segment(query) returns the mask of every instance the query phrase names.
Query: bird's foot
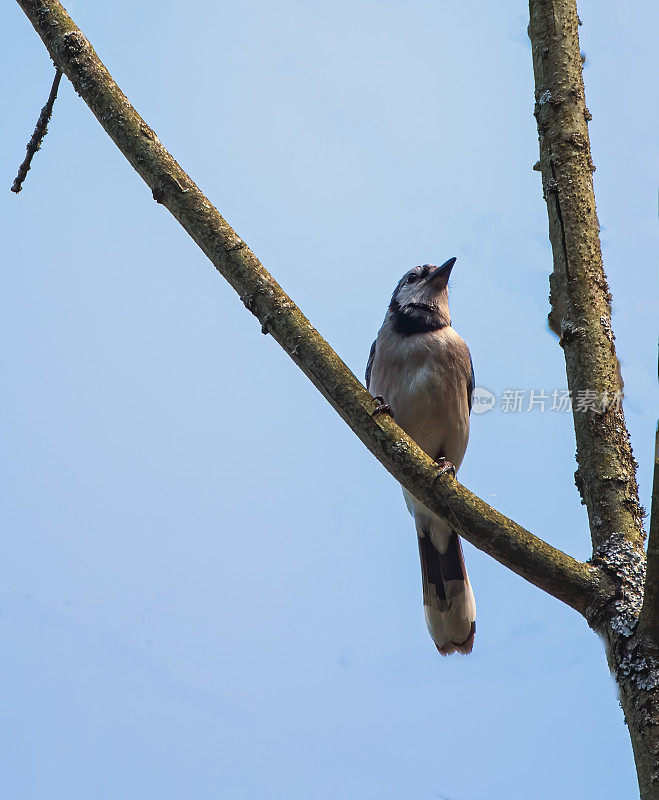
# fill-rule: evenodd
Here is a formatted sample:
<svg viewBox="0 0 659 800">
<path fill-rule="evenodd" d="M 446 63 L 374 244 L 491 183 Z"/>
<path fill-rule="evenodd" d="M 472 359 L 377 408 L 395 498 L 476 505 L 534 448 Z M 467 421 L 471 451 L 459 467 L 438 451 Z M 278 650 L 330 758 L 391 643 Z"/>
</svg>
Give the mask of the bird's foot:
<svg viewBox="0 0 659 800">
<path fill-rule="evenodd" d="M 373 398 L 375 407 L 372 413 L 372 417 L 383 413 L 393 417 L 392 411 L 390 407 L 385 401 L 383 397 L 378 395 Z"/>
<path fill-rule="evenodd" d="M 450 473 L 455 480 L 456 474 L 456 469 L 454 465 L 443 456 L 439 456 L 435 461 L 439 468 L 439 475 Z"/>
</svg>

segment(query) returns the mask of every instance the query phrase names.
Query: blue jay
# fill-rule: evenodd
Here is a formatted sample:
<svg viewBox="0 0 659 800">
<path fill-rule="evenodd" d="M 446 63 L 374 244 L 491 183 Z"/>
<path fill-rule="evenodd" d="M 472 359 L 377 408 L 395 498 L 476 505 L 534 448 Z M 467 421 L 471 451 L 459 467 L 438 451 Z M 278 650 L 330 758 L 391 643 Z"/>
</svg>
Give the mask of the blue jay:
<svg viewBox="0 0 659 800">
<path fill-rule="evenodd" d="M 448 279 L 456 259 L 452 258 L 440 267 L 428 264 L 410 269 L 396 286 L 382 326 L 371 349 L 366 372 L 366 385 L 384 410 L 391 414 L 395 420 L 444 471 L 457 472 L 467 448 L 474 377 L 472 360 L 467 345 L 451 326 L 448 301 Z M 471 653 L 475 635 L 475 598 L 466 570 L 459 537 L 451 527 L 403 489 L 407 506 L 415 521 L 421 564 L 424 609 L 428 630 L 440 654 Z"/>
</svg>

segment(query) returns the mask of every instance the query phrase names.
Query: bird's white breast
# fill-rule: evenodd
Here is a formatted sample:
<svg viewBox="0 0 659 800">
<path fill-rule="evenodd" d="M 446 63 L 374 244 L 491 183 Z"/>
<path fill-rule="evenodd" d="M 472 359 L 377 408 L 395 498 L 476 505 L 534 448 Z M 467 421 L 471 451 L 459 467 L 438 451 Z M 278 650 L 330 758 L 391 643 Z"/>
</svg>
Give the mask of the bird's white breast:
<svg viewBox="0 0 659 800">
<path fill-rule="evenodd" d="M 459 468 L 467 445 L 469 429 L 469 413 L 467 397 L 467 387 L 471 373 L 469 354 L 466 344 L 451 327 L 412 336 L 401 336 L 384 325 L 378 336 L 375 356 L 371 372 L 370 390 L 373 395 L 381 395 L 390 406 L 396 420 L 417 443 L 433 458 L 443 455 Z"/>
</svg>

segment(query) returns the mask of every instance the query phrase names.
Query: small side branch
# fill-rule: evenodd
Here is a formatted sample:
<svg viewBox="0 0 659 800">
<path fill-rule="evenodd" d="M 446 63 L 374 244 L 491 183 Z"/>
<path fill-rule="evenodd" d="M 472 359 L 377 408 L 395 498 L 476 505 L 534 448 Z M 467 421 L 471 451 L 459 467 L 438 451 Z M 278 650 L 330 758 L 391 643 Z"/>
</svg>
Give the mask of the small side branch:
<svg viewBox="0 0 659 800">
<path fill-rule="evenodd" d="M 55 75 L 47 102 L 42 109 L 31 138 L 26 148 L 27 152 L 25 159 L 21 165 L 11 188 L 11 192 L 18 193 L 21 191 L 23 183 L 31 166 L 32 160 L 35 154 L 40 148 L 48 129 L 47 127 L 52 115 L 53 108 L 62 75 L 62 71 L 57 67 Z"/>
</svg>

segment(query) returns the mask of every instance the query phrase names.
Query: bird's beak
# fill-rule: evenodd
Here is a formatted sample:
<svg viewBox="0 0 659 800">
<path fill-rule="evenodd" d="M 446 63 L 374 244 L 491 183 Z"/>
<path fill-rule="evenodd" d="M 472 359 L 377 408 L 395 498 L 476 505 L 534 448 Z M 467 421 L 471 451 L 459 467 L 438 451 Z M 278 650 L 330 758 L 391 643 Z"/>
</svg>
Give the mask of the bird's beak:
<svg viewBox="0 0 659 800">
<path fill-rule="evenodd" d="M 452 269 L 457 258 L 453 257 L 430 273 L 428 280 L 430 282 L 442 282 L 447 283 Z"/>
</svg>

